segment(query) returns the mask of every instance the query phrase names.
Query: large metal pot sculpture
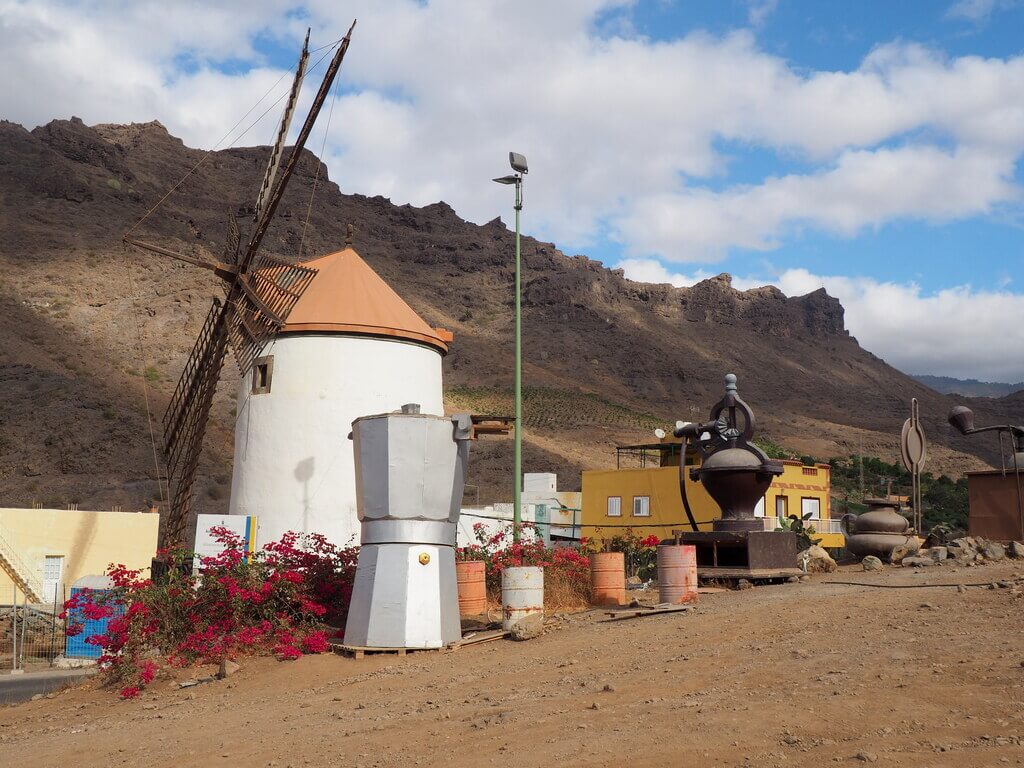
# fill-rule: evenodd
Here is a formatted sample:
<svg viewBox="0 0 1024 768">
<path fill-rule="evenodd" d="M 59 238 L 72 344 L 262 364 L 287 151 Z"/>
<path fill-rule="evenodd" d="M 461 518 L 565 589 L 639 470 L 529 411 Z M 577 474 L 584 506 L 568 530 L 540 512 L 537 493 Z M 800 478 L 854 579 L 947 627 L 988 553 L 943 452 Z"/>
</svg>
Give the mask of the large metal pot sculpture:
<svg viewBox="0 0 1024 768">
<path fill-rule="evenodd" d="M 845 538 L 845 546 L 851 554 L 861 557 L 872 555 L 887 561 L 891 560 L 892 553 L 899 547 L 916 545 L 917 540 L 908 520 L 898 512 L 897 507 L 888 499 L 870 498 L 864 501 L 872 509 L 860 515 L 846 514 L 841 521 Z"/>
</svg>

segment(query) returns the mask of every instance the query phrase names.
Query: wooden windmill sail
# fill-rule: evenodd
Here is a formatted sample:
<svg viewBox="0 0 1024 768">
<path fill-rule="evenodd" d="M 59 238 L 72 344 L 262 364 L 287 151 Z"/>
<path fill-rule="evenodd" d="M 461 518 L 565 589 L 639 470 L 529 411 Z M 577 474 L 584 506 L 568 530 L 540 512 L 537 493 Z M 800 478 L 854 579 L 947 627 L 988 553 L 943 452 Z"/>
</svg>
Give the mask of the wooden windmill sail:
<svg viewBox="0 0 1024 768">
<path fill-rule="evenodd" d="M 214 396 L 228 348 L 232 349 L 241 374 L 245 377 L 269 340 L 284 326 L 290 312 L 316 274 L 316 270 L 260 253 L 260 246 L 344 58 L 355 26 L 355 21 L 332 58 L 284 168 L 280 170 L 284 144 L 308 60 L 308 31 L 289 97 L 256 204 L 256 224 L 244 249 L 235 219 L 229 221 L 225 252 L 220 262 L 189 256 L 124 235 L 124 242 L 214 271 L 225 283 L 225 300 L 214 300 L 163 418 L 164 447 L 171 490 L 170 508 L 162 526 L 161 545 L 168 548 L 184 544 L 183 536 L 191 508 L 198 466 Z"/>
</svg>

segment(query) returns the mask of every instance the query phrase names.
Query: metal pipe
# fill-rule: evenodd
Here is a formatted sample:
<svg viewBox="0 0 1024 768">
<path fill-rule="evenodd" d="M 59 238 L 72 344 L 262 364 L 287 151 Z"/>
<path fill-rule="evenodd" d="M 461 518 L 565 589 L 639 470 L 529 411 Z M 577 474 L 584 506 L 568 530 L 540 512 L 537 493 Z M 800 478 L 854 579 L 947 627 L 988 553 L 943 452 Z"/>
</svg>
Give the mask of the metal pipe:
<svg viewBox="0 0 1024 768">
<path fill-rule="evenodd" d="M 25 634 L 28 614 L 27 593 L 23 593 L 23 604 L 21 634 L 21 668 L 24 669 L 24 662 Z"/>
<path fill-rule="evenodd" d="M 12 672 L 17 671 L 17 586 L 12 584 Z"/>
<path fill-rule="evenodd" d="M 51 667 L 54 662 L 56 641 L 55 643 L 56 629 L 58 597 L 58 589 L 63 593 L 62 584 L 58 583 L 54 589 L 54 598 L 53 611 L 51 617 L 51 637 L 49 657 Z"/>
<path fill-rule="evenodd" d="M 521 462 L 522 440 L 522 413 L 521 316 L 521 257 L 520 234 L 520 213 L 522 209 L 522 174 L 516 174 L 515 191 L 515 326 L 515 376 L 514 389 L 515 411 L 514 456 L 514 474 L 515 478 L 514 497 L 513 542 L 518 542 L 520 538 L 521 518 L 521 501 L 522 471 Z"/>
</svg>

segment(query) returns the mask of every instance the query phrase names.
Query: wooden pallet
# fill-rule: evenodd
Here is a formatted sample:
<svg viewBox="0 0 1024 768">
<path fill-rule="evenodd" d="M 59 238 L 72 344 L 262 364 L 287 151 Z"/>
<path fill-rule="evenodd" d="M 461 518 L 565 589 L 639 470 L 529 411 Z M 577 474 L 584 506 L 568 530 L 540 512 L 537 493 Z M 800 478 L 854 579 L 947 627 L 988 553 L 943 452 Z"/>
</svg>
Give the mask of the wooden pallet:
<svg viewBox="0 0 1024 768">
<path fill-rule="evenodd" d="M 499 629 L 473 632 L 458 642 L 441 648 L 398 648 L 368 647 L 349 645 L 342 643 L 330 643 L 331 647 L 334 653 L 351 657 L 357 659 L 361 659 L 368 655 L 390 654 L 402 657 L 410 653 L 439 652 L 453 652 L 462 647 L 490 642 L 507 637 L 510 632 Z"/>
<path fill-rule="evenodd" d="M 336 643 L 332 643 L 331 647 L 334 653 L 357 659 L 361 659 L 368 655 L 393 655 L 402 657 L 412 653 L 424 653 L 429 652 L 440 653 L 455 650 L 458 646 L 454 645 L 438 648 L 401 648 L 379 647 L 365 647 Z"/>
</svg>

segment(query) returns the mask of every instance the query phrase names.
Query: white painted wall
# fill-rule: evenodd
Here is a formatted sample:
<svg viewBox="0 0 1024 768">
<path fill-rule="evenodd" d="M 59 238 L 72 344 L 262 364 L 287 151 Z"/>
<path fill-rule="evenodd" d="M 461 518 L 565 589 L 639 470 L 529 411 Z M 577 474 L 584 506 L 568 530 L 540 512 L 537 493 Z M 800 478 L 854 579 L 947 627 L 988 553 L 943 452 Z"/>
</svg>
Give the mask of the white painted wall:
<svg viewBox="0 0 1024 768">
<path fill-rule="evenodd" d="M 420 403 L 422 413 L 443 415 L 442 358 L 439 350 L 409 342 L 336 334 L 285 334 L 269 345 L 263 354 L 274 356 L 270 393 L 251 395 L 251 378 L 243 380 L 238 399 L 232 490 L 229 510 L 232 514 L 255 515 L 258 520 L 257 546 L 276 540 L 288 530 L 322 533 L 339 546 L 360 541 L 356 507 L 353 444 L 348 438 L 355 417 L 395 411 L 407 403 Z"/>
</svg>

